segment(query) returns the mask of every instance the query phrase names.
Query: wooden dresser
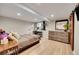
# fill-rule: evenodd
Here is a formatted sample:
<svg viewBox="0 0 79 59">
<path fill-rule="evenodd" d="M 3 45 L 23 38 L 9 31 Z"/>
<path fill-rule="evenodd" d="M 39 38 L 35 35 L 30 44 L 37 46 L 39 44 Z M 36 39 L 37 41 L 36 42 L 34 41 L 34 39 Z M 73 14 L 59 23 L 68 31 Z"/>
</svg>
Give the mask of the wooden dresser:
<svg viewBox="0 0 79 59">
<path fill-rule="evenodd" d="M 68 32 L 63 32 L 53 31 L 49 31 L 49 38 L 48 36 L 49 40 L 54 40 L 66 43 L 69 43 L 69 39 L 68 36 L 69 38 Z"/>
</svg>

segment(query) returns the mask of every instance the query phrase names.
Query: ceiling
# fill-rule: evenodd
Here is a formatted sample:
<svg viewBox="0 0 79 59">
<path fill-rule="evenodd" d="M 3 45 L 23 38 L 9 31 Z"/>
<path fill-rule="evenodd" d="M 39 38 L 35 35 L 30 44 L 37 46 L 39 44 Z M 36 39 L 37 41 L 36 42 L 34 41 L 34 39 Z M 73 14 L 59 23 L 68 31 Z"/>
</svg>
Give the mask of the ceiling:
<svg viewBox="0 0 79 59">
<path fill-rule="evenodd" d="M 47 21 L 51 21 L 56 20 L 65 19 L 69 18 L 70 13 L 73 11 L 76 5 L 75 3 L 0 3 L 0 16 L 3 16 L 7 17 L 14 18 L 21 20 L 32 22 L 37 22 L 45 20 Z M 52 15 L 54 16 L 51 16 Z"/>
</svg>

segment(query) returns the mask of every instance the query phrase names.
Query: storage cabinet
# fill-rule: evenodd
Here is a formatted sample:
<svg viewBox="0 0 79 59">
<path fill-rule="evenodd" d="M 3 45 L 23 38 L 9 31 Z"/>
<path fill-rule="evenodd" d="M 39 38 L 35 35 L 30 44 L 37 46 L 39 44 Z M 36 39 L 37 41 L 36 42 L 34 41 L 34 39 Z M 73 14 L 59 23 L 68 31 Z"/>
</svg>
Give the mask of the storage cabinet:
<svg viewBox="0 0 79 59">
<path fill-rule="evenodd" d="M 62 42 L 67 43 L 69 43 L 69 33 L 67 32 L 61 32 L 53 31 L 49 31 L 49 40 L 53 40 Z"/>
</svg>

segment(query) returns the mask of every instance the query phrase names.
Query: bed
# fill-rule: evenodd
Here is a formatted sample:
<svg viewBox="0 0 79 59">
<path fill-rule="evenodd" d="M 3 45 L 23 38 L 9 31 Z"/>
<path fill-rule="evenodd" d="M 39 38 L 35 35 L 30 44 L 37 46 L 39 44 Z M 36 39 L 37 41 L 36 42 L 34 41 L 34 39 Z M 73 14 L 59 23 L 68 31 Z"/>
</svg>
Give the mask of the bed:
<svg viewBox="0 0 79 59">
<path fill-rule="evenodd" d="M 40 39 L 40 36 L 39 35 L 29 34 L 23 34 L 25 35 L 21 35 L 21 37 L 18 42 L 19 42 L 18 47 L 18 54 L 27 49 L 38 43 L 39 43 Z"/>
</svg>

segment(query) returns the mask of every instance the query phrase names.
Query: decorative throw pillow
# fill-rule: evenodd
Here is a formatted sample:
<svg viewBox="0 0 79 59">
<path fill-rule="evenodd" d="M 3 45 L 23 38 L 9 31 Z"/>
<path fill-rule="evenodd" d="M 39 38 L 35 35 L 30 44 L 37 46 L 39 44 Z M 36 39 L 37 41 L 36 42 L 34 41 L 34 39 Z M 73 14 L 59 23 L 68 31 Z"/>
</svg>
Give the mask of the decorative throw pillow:
<svg viewBox="0 0 79 59">
<path fill-rule="evenodd" d="M 12 36 L 13 36 L 17 39 L 21 38 L 20 37 L 20 35 L 18 33 L 12 32 Z"/>
<path fill-rule="evenodd" d="M 18 42 L 18 39 L 11 35 L 13 34 L 11 32 L 8 37 L 9 40 L 16 40 L 14 41 Z"/>
</svg>

